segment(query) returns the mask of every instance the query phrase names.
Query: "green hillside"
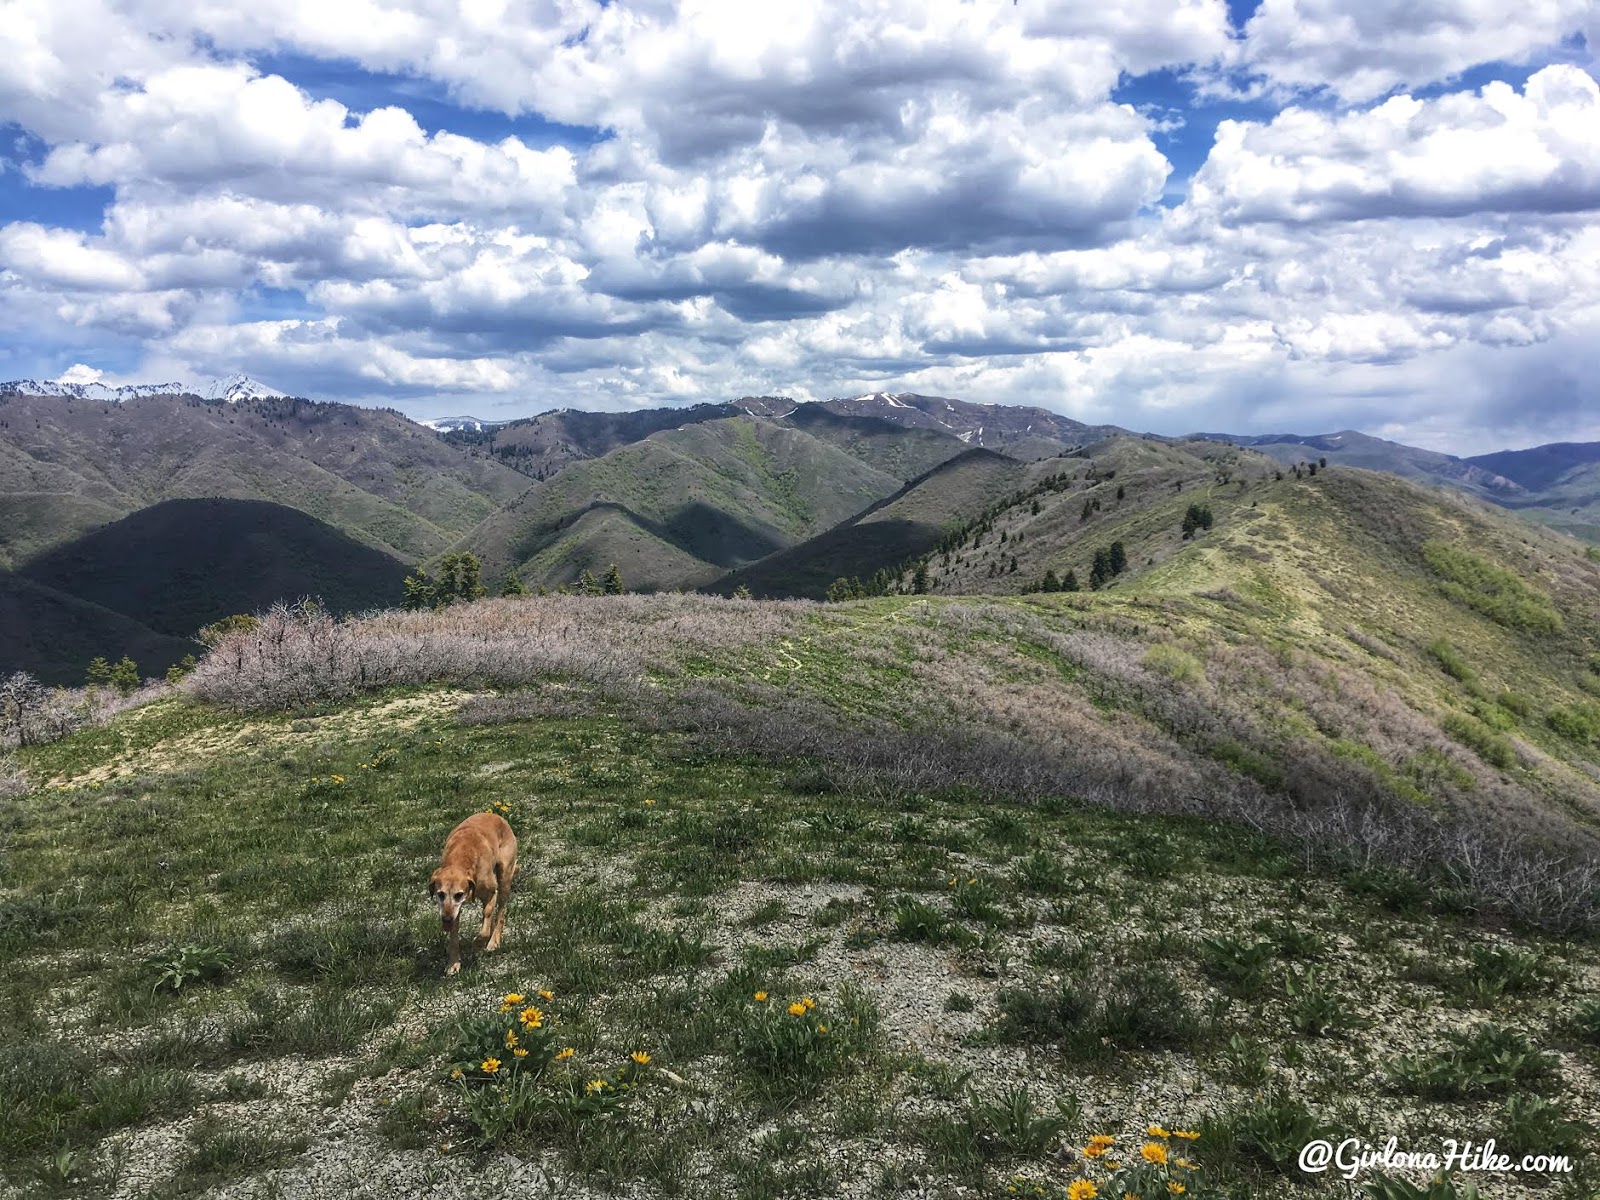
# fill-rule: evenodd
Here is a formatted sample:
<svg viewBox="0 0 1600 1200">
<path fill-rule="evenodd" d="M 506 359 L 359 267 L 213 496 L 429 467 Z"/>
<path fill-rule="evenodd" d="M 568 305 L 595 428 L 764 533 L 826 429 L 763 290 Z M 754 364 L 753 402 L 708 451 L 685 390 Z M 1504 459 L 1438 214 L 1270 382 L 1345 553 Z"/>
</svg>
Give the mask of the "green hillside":
<svg viewBox="0 0 1600 1200">
<path fill-rule="evenodd" d="M 88 497 L 126 513 L 166 499 L 218 497 L 268 501 L 294 507 L 386 553 L 414 559 L 443 551 L 496 507 L 524 490 L 526 479 L 502 465 L 444 442 L 395 412 L 294 400 L 251 400 L 232 404 L 208 403 L 189 397 L 151 397 L 116 403 L 8 394 L 0 397 L 0 460 L 7 470 L 7 492 L 29 493 L 30 529 L 56 529 L 62 537 L 82 529 L 66 496 Z M 0 547 L 16 563 L 47 545 L 32 536 L 19 550 L 9 529 L 0 528 Z"/>
<path fill-rule="evenodd" d="M 122 614 L 163 634 L 184 637 L 229 614 L 257 612 L 275 603 L 314 596 L 334 612 L 355 612 L 396 602 L 407 566 L 290 507 L 256 501 L 208 499 L 168 501 L 153 505 L 29 561 L 18 573 L 34 582 Z"/>
<path fill-rule="evenodd" d="M 711 590 L 727 596 L 742 586 L 758 597 L 800 597 L 820 600 L 837 578 L 868 578 L 881 568 L 893 569 L 929 551 L 950 528 L 1020 484 L 1025 477 L 1023 463 L 991 451 L 976 448 L 944 462 L 882 502 L 811 539 L 778 552 L 720 578 Z"/>
<path fill-rule="evenodd" d="M 1586 702 L 1600 566 L 1546 532 L 1503 543 L 1476 510 L 1349 469 L 1300 481 L 1251 523 L 1240 509 L 1136 580 L 1093 595 L 889 597 L 834 606 L 669 595 L 503 599 L 337 625 L 322 614 L 280 614 L 216 648 L 178 693 L 0 765 L 27 773 L 0 846 L 7 910 L 0 981 L 0 1177 L 25 1193 L 407 1194 L 431 1177 L 470 1194 L 514 1194 L 540 1177 L 564 1193 L 1063 1197 L 1085 1179 L 1114 1196 L 1114 1169 L 1083 1149 L 1105 1136 L 1121 1162 L 1166 1158 L 1186 1193 L 1242 1199 L 1346 1194 L 1295 1165 L 1312 1137 L 1384 1142 L 1403 1114 L 1412 1139 L 1493 1135 L 1505 1153 L 1571 1155 L 1573 1172 L 1496 1177 L 1495 1200 L 1586 1200 L 1600 1181 L 1588 1152 L 1600 1099 L 1599 735 L 1551 718 Z M 521 869 L 504 947 L 443 978 L 443 937 L 422 887 L 450 826 L 499 805 L 519 832 Z M 1321 557 L 1282 564 L 1293 593 L 1270 597 L 1257 559 L 1217 544 L 1270 521 L 1287 559 L 1301 535 L 1324 537 Z M 1350 586 L 1419 533 L 1424 550 L 1395 568 L 1394 605 Z M 1384 612 L 1389 625 L 1330 632 L 1315 595 Z M 1373 1172 L 1352 1197 L 1417 1196 L 1425 1171 Z M 1491 691 L 1520 668 L 1513 701 Z"/>
<path fill-rule="evenodd" d="M 479 555 L 491 579 L 519 569 L 526 584 L 563 585 L 585 568 L 601 572 L 614 560 L 633 587 L 679 587 L 809 538 L 899 488 L 901 481 L 814 437 L 747 416 L 692 424 L 625 445 L 597 459 L 573 463 L 492 515 L 459 543 Z M 586 522 L 583 531 L 573 529 L 588 513 L 601 508 L 626 512 L 629 521 L 650 536 L 589 544 L 587 530 L 615 529 L 609 522 Z M 624 559 L 608 559 L 614 544 L 633 548 Z"/>
</svg>

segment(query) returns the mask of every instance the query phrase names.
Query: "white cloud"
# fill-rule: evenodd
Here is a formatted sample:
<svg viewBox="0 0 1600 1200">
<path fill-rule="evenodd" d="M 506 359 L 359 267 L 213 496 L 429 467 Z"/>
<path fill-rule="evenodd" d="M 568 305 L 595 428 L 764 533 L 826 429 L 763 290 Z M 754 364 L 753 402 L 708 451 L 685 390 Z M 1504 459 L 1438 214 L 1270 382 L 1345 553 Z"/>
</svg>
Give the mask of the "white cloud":
<svg viewBox="0 0 1600 1200">
<path fill-rule="evenodd" d="M 1522 0 L 1514 4 L 1488 0 L 1264 0 L 1246 25 L 1242 64 L 1266 76 L 1274 84 L 1300 89 L 1325 90 L 1347 101 L 1370 101 L 1398 88 L 1413 87 L 1450 80 L 1474 65 L 1492 62 L 1522 63 L 1596 22 L 1593 0 Z"/>
<path fill-rule="evenodd" d="M 1600 208 L 1600 84 L 1573 66 L 1550 66 L 1531 76 L 1520 94 L 1505 83 L 1489 83 L 1478 93 L 1456 93 L 1427 101 L 1399 95 L 1371 109 L 1331 115 L 1300 108 L 1289 108 L 1266 123 L 1222 121 L 1211 154 L 1194 181 L 1187 208 L 1198 215 L 1229 221 L 1297 221 L 1509 211 L 1558 212 Z"/>
</svg>

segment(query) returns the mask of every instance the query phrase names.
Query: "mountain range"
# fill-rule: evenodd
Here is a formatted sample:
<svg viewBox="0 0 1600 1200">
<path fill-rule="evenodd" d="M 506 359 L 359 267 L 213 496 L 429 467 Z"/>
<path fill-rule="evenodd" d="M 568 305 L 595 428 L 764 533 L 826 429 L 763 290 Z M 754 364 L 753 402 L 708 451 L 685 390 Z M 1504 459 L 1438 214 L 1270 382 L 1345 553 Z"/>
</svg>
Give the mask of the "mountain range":
<svg viewBox="0 0 1600 1200">
<path fill-rule="evenodd" d="M 9 383 L 0 385 L 0 572 L 0 671 L 26 668 L 53 682 L 76 681 L 90 656 L 131 654 L 152 673 L 189 651 L 200 624 L 280 600 L 312 595 L 345 612 L 394 603 L 405 572 L 462 549 L 478 554 L 492 588 L 515 571 L 527 587 L 560 587 L 616 562 L 628 587 L 822 597 L 837 578 L 906 577 L 917 562 L 931 568 L 930 588 L 948 592 L 1027 592 L 1048 572 L 1087 579 L 1096 551 L 1115 533 L 1137 575 L 1184 552 L 1174 532 L 1190 503 L 1230 508 L 1239 492 L 1326 467 L 1377 472 L 1482 501 L 1600 544 L 1600 444 L 1561 444 L 1461 458 L 1347 431 L 1325 434 L 1157 436 L 1079 422 L 1043 409 L 889 391 L 805 404 L 774 396 L 618 413 L 557 410 L 503 423 L 464 416 L 419 423 L 393 411 L 289 398 L 242 376 L 198 386 Z M 969 544 L 948 553 L 956 533 Z"/>
</svg>

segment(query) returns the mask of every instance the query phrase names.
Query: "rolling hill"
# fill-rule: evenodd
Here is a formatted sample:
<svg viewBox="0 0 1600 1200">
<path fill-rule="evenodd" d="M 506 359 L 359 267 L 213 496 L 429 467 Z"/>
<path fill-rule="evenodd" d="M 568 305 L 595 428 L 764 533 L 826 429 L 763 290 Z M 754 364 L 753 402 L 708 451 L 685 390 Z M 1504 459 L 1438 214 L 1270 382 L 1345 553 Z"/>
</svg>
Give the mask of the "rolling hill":
<svg viewBox="0 0 1600 1200">
<path fill-rule="evenodd" d="M 489 579 L 517 569 L 526 584 L 562 585 L 586 569 L 599 572 L 616 560 L 630 588 L 653 589 L 689 586 L 809 538 L 899 489 L 902 480 L 809 433 L 741 415 L 683 425 L 616 448 L 598 458 L 574 462 L 489 517 L 458 544 L 480 556 Z"/>
<path fill-rule="evenodd" d="M 882 501 L 817 536 L 724 575 L 706 589 L 727 596 L 743 586 L 757 597 L 822 599 L 836 578 L 867 578 L 880 569 L 893 570 L 930 550 L 951 527 L 1022 483 L 1027 473 L 1022 462 L 980 447 L 943 462 Z"/>
<path fill-rule="evenodd" d="M 526 479 L 495 461 L 445 443 L 436 435 L 391 411 L 270 397 L 225 402 L 175 396 L 135 396 L 121 402 L 0 394 L 0 464 L 5 470 L 6 505 L 27 515 L 20 527 L 0 527 L 0 551 L 15 564 L 52 543 L 84 531 L 86 521 L 112 510 L 121 516 L 166 499 L 214 497 L 270 501 L 298 509 L 385 553 L 413 559 L 441 552 L 501 504 L 525 490 Z M 105 507 L 89 515 L 81 506 L 87 499 Z"/>
<path fill-rule="evenodd" d="M 191 639 L 164 635 L 125 615 L 40 584 L 6 571 L 0 571 L 0 679 L 15 671 L 25 671 L 46 684 L 67 686 L 83 683 L 88 662 L 99 654 L 113 661 L 129 655 L 146 676 L 159 675 L 187 654 L 201 653 L 202 647 Z"/>
</svg>

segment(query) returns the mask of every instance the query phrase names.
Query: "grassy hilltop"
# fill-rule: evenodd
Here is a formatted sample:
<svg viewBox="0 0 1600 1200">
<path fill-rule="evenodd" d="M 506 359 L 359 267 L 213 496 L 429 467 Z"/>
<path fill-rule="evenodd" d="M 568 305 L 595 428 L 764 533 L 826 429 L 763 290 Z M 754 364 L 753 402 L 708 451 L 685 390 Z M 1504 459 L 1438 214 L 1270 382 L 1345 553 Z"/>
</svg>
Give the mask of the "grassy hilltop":
<svg viewBox="0 0 1600 1200">
<path fill-rule="evenodd" d="M 216 647 L 183 687 L 100 726 L 10 755 L 0 854 L 7 973 L 0 985 L 0 1173 L 16 1194 L 302 1196 L 536 1193 L 540 1171 L 574 1194 L 1053 1196 L 1110 1172 L 1082 1149 L 1104 1133 L 1124 1161 L 1150 1143 L 1194 1196 L 1368 1195 L 1294 1167 L 1299 1145 L 1323 1132 L 1434 1150 L 1441 1136 L 1495 1137 L 1504 1151 L 1580 1155 L 1577 1175 L 1485 1178 L 1483 1196 L 1593 1196 L 1593 1114 L 1600 1111 L 1595 825 L 1600 752 L 1592 658 L 1598 564 L 1539 530 L 1509 542 L 1473 508 L 1396 506 L 1354 473 L 1263 484 L 1202 534 L 1096 595 L 903 596 L 838 605 L 675 596 L 504 600 L 348 622 L 286 611 Z M 422 889 L 449 826 L 495 804 L 509 804 L 525 870 L 503 950 L 443 980 L 443 941 Z M 1386 599 L 1359 586 L 1379 561 L 1393 587 Z"/>
</svg>

